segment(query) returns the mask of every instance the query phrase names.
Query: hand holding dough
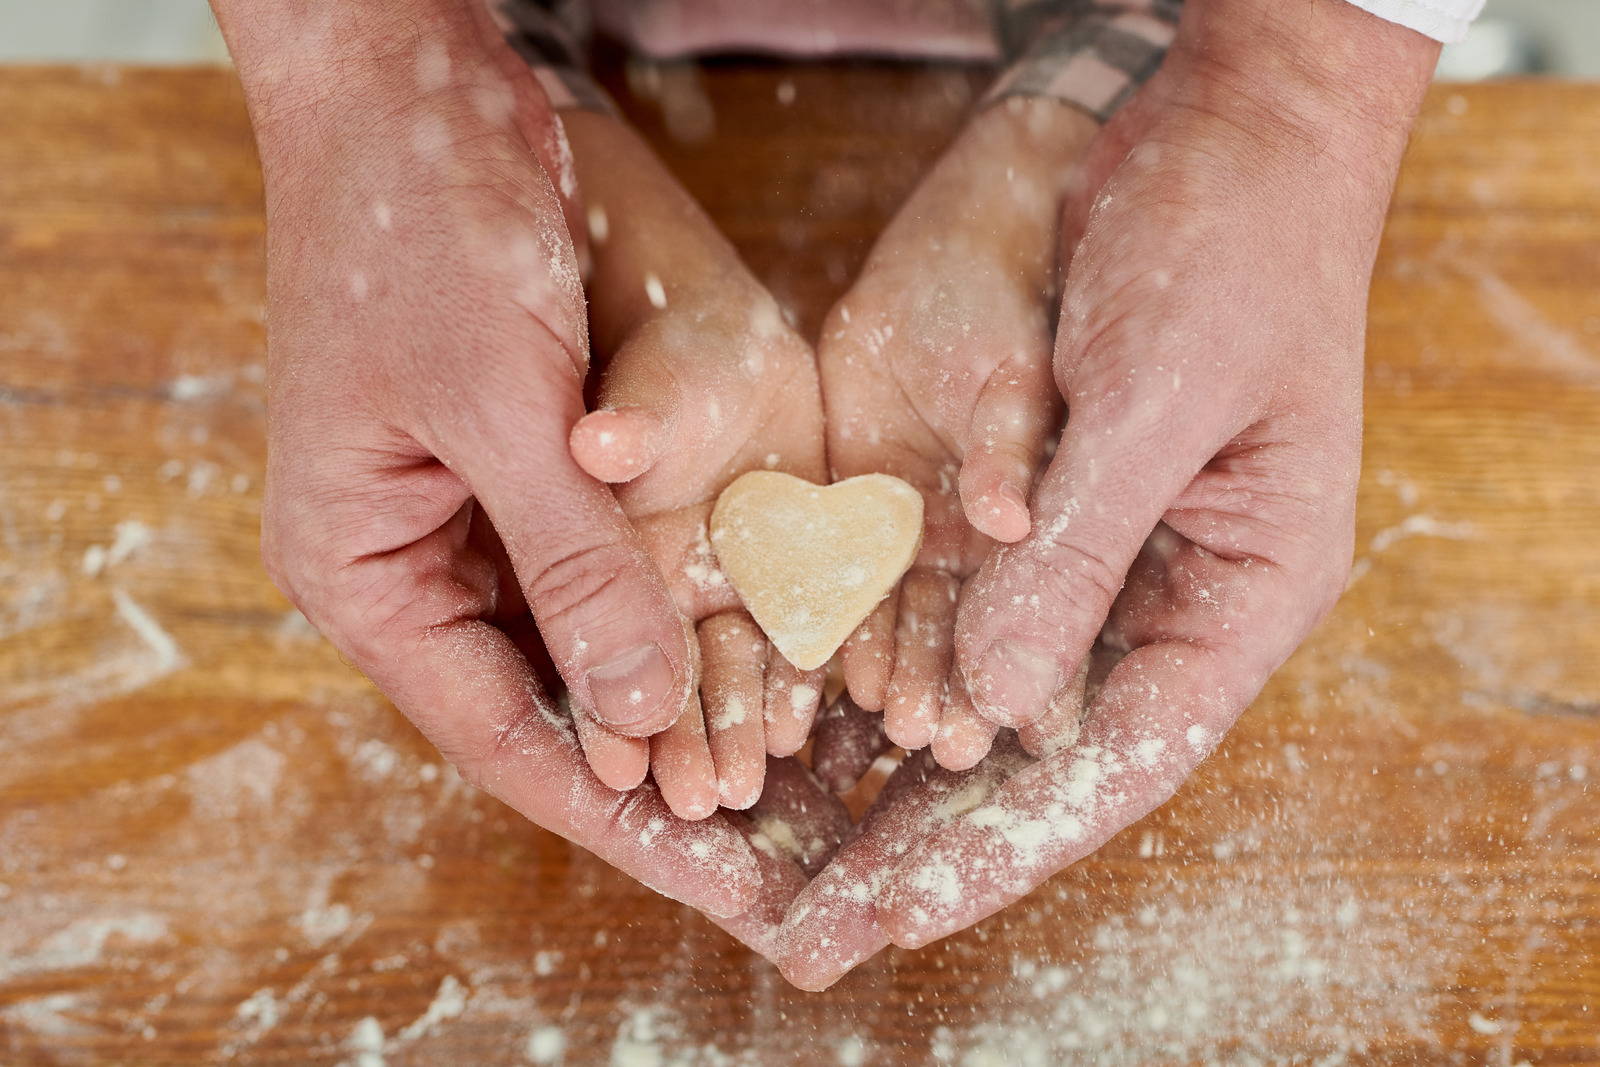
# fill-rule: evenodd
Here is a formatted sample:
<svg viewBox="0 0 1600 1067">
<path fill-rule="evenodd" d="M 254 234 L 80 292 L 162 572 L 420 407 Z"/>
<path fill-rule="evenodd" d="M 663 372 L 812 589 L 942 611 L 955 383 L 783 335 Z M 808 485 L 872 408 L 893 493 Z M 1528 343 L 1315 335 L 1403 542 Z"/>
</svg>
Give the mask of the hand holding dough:
<svg viewBox="0 0 1600 1067">
<path fill-rule="evenodd" d="M 753 471 L 735 480 L 720 496 L 710 519 L 710 538 L 722 570 L 762 630 L 790 663 L 804 671 L 822 666 L 897 583 L 914 560 L 921 543 L 923 504 L 920 493 L 901 479 L 881 474 L 861 475 L 823 488 L 782 472 Z"/>
</svg>

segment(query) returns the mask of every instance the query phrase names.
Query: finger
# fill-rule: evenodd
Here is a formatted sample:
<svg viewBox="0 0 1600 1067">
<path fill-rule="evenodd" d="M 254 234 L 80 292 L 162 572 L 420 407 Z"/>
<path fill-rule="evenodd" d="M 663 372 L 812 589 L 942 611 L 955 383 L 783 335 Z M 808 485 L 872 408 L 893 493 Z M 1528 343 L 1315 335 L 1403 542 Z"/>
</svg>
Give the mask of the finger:
<svg viewBox="0 0 1600 1067">
<path fill-rule="evenodd" d="M 669 439 L 668 424 L 661 415 L 646 408 L 631 406 L 598 410 L 583 416 L 574 426 L 569 438 L 569 446 L 574 459 L 587 473 L 604 482 L 619 483 L 638 477 L 651 467 L 665 451 Z"/>
<path fill-rule="evenodd" d="M 767 655 L 766 640 L 747 613 L 726 611 L 703 621 L 698 630 L 702 659 L 701 697 L 704 708 L 708 742 L 717 777 L 719 801 L 723 807 L 740 810 L 750 807 L 761 795 L 767 758 L 762 705 L 765 662 Z"/>
<path fill-rule="evenodd" d="M 1019 741 L 1027 752 L 1037 758 L 1045 758 L 1072 745 L 1080 734 L 1084 712 L 1085 685 L 1092 656 L 1085 658 L 1079 671 L 1072 682 L 1058 690 L 1044 714 L 1032 722 L 1018 729 Z"/>
<path fill-rule="evenodd" d="M 459 546 L 442 530 L 398 551 L 358 561 L 344 575 L 353 590 L 405 590 L 398 609 L 331 586 L 327 601 L 304 605 L 319 626 L 395 703 L 467 781 L 493 795 L 535 823 L 570 840 L 659 892 L 714 916 L 737 916 L 756 904 L 761 888 L 759 863 L 744 838 L 722 817 L 691 824 L 675 817 L 656 789 L 647 784 L 624 794 L 608 789 L 590 770 L 569 719 L 544 695 L 525 659 L 502 632 L 477 617 L 491 606 L 492 594 L 458 577 Z M 383 627 L 373 628 L 373 617 L 385 618 Z"/>
<path fill-rule="evenodd" d="M 812 754 L 813 769 L 819 778 L 835 793 L 846 793 L 857 783 L 876 759 L 891 747 L 891 743 L 883 732 L 883 715 L 864 711 L 845 692 L 819 717 L 815 730 Z"/>
<path fill-rule="evenodd" d="M 1019 766 L 1020 749 L 1009 743 L 994 758 L 965 773 L 938 769 L 927 752 L 913 754 L 896 770 L 862 820 L 857 833 L 797 897 L 777 937 L 776 963 L 789 982 L 804 990 L 823 990 L 890 942 L 877 920 L 873 889 L 920 840 L 985 802 L 990 792 Z"/>
<path fill-rule="evenodd" d="M 825 668 L 802 672 L 774 650 L 769 656 L 765 676 L 764 723 L 767 751 L 772 756 L 791 756 L 805 744 L 816 715 L 825 681 Z"/>
<path fill-rule="evenodd" d="M 849 814 L 839 800 L 829 794 L 798 759 L 770 759 L 764 775 L 766 786 L 756 805 L 744 813 L 728 813 L 726 817 L 746 837 L 758 862 L 762 879 L 761 890 L 754 905 L 733 921 L 713 920 L 746 944 L 770 959 L 778 958 L 777 937 L 789 907 L 808 882 L 810 876 L 829 859 L 850 828 Z"/>
<path fill-rule="evenodd" d="M 937 728 L 952 660 L 951 642 L 960 583 L 951 574 L 917 567 L 902 579 L 895 647 L 895 661 L 884 710 L 884 727 L 888 738 L 909 751 L 928 746 Z"/>
<path fill-rule="evenodd" d="M 697 697 L 691 697 L 690 706 L 672 725 L 649 739 L 651 769 L 661 793 L 675 815 L 686 820 L 704 819 L 716 811 L 718 798 L 718 780 L 706 733 L 703 714 Z"/>
<path fill-rule="evenodd" d="M 886 882 L 879 900 L 879 919 L 896 944 L 916 947 L 960 929 L 1011 903 L 1056 871 L 1098 848 L 1104 841 L 1169 798 L 1213 747 L 1332 601 L 1337 571 L 1318 570 L 1326 545 L 1306 552 L 1297 565 L 1285 566 L 1258 559 L 1229 561 L 1188 543 L 1174 548 L 1167 536 L 1151 538 L 1116 609 L 1116 628 L 1142 644 L 1117 662 L 1101 685 L 1075 742 L 1013 777 L 983 806 L 914 849 Z"/>
<path fill-rule="evenodd" d="M 875 878 L 891 870 L 896 859 L 913 843 L 890 832 L 870 835 L 865 819 L 859 834 L 846 844 L 796 897 L 776 936 L 774 961 L 787 981 L 804 991 L 824 991 L 846 973 L 891 943 L 876 920 L 872 889 Z M 916 754 L 902 764 L 885 785 L 885 793 L 896 781 L 903 783 L 898 791 L 902 796 L 925 778 L 931 762 Z M 881 795 L 865 817 L 880 825 L 898 826 L 906 817 Z"/>
<path fill-rule="evenodd" d="M 1113 397 L 1077 400 L 1062 443 L 1035 495 L 1035 526 L 1026 540 L 993 553 L 963 595 L 956 631 L 956 652 L 975 707 L 999 725 L 1020 726 L 1039 718 L 1062 685 L 1072 680 L 1099 630 L 1138 550 L 1170 504 L 1233 433 L 1225 410 L 1190 412 L 1179 419 L 1166 401 L 1156 402 L 1129 384 Z"/>
<path fill-rule="evenodd" d="M 918 947 L 967 926 L 1013 902 L 1056 871 L 1097 849 L 1113 834 L 1166 800 L 1226 729 L 1239 709 L 1212 696 L 1221 680 L 1214 652 L 1184 645 L 1148 647 L 1130 655 L 1119 667 L 1125 677 L 1108 685 L 1076 744 L 1022 771 L 996 791 L 988 802 L 911 850 L 883 886 L 877 916 L 892 940 L 903 947 Z M 1151 708 L 1147 695 L 1149 685 L 1170 686 L 1173 692 L 1198 690 L 1206 696 L 1186 703 L 1181 715 L 1169 715 L 1166 703 Z"/>
<path fill-rule="evenodd" d="M 667 584 L 609 490 L 578 467 L 567 448 L 567 429 L 578 415 L 575 386 L 564 382 L 535 382 L 540 374 L 530 371 L 527 383 L 468 383 L 462 387 L 480 398 L 479 406 L 452 428 L 451 439 L 434 450 L 465 478 L 500 535 L 553 661 L 578 703 L 613 730 L 633 737 L 658 732 L 683 712 L 694 675 L 690 629 L 672 600 Z M 551 411 L 551 394 L 571 387 L 573 399 L 566 413 Z"/>
<path fill-rule="evenodd" d="M 796 863 L 776 849 L 759 847 L 756 842 L 761 835 L 750 823 L 745 813 L 719 813 L 716 819 L 727 820 L 746 843 L 755 861 L 760 888 L 744 911 L 733 917 L 710 916 L 713 922 L 748 947 L 770 960 L 778 958 L 778 936 L 785 918 L 795 899 L 810 881 Z"/>
<path fill-rule="evenodd" d="M 611 789 L 622 791 L 630 790 L 641 783 L 649 769 L 650 747 L 647 739 L 626 737 L 609 730 L 581 708 L 574 708 L 572 717 L 584 755 L 597 778 Z"/>
<path fill-rule="evenodd" d="M 959 479 L 959 493 L 967 519 L 975 529 L 999 541 L 1009 543 L 1022 540 L 1031 528 L 1027 497 L 1037 470 L 1041 468 L 1047 440 L 1061 425 L 1061 404 L 1051 376 L 1048 354 L 1042 351 L 1036 359 L 1016 357 L 996 369 L 984 386 L 975 404 Z"/>
<path fill-rule="evenodd" d="M 959 671 L 951 669 L 947 683 L 946 696 L 938 730 L 931 744 L 933 756 L 941 766 L 952 771 L 965 770 L 977 764 L 990 750 L 999 728 L 979 714 L 972 704 Z"/>
<path fill-rule="evenodd" d="M 797 864 L 809 878 L 821 870 L 843 841 L 851 828 L 849 812 L 838 798 L 832 795 L 804 764 L 793 758 L 768 760 L 765 788 L 759 800 L 745 816 L 759 836 L 750 839 L 759 850 L 771 850 Z"/>
<path fill-rule="evenodd" d="M 895 636 L 899 589 L 898 584 L 869 615 L 846 642 L 842 652 L 844 676 L 852 699 L 861 709 L 880 713 L 884 708 L 894 661 Z"/>
</svg>

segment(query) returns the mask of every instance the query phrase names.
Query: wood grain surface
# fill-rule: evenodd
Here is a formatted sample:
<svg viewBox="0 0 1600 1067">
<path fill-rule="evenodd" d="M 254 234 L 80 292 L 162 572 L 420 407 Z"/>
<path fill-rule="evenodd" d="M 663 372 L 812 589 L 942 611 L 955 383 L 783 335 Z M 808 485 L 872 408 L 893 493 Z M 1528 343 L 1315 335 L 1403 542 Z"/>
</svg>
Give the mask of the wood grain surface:
<svg viewBox="0 0 1600 1067">
<path fill-rule="evenodd" d="M 466 789 L 380 696 L 289 610 L 259 570 L 256 545 L 263 452 L 262 195 L 240 94 L 224 71 L 0 70 L 0 1063 L 567 1063 L 576 1064 L 1251 1063 L 1600 1064 L 1600 148 L 1600 88 L 1530 83 L 1435 90 L 1409 155 L 1376 277 L 1370 334 L 1367 450 L 1356 572 L 1344 601 L 1175 801 L 1002 916 L 924 952 L 889 951 L 823 995 L 801 994 L 705 922 Z M 852 275 L 877 230 L 970 105 L 976 75 L 963 70 L 725 65 L 635 72 L 629 110 L 807 331 Z"/>
</svg>

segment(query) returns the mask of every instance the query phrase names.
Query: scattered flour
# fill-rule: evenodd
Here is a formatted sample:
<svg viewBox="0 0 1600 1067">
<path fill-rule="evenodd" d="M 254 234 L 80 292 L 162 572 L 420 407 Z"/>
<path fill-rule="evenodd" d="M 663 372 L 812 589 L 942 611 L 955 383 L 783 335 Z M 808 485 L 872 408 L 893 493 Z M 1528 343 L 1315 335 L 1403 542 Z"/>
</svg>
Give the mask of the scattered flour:
<svg viewBox="0 0 1600 1067">
<path fill-rule="evenodd" d="M 424 1035 L 432 1033 L 441 1022 L 460 1016 L 466 1007 L 468 996 L 465 986 L 454 976 L 447 975 L 441 982 L 433 1000 L 423 1014 L 396 1034 L 395 1043 L 409 1043 Z"/>
<path fill-rule="evenodd" d="M 353 1053 L 354 1067 L 385 1067 L 385 1036 L 381 1025 L 375 1017 L 368 1016 L 361 1019 L 355 1026 L 345 1044 L 346 1048 Z"/>
<path fill-rule="evenodd" d="M 166 917 L 150 912 L 79 919 L 49 935 L 32 951 L 8 951 L 0 954 L 0 980 L 31 973 L 65 971 L 96 965 L 103 961 L 108 943 L 117 940 L 129 945 L 149 945 L 161 940 L 168 935 L 168 923 Z"/>
</svg>

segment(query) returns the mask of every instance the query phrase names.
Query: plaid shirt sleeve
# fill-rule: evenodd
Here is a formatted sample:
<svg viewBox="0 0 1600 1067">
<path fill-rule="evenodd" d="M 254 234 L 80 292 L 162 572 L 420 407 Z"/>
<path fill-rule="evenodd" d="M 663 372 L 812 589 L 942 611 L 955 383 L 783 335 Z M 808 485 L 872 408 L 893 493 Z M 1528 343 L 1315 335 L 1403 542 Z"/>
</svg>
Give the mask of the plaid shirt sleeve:
<svg viewBox="0 0 1600 1067">
<path fill-rule="evenodd" d="M 585 59 L 591 32 L 588 0 L 487 0 L 488 7 L 507 42 L 527 63 L 555 109 L 577 108 L 612 114 L 616 109 L 609 97 L 587 73 Z"/>
<path fill-rule="evenodd" d="M 991 0 L 998 43 L 1008 65 L 987 96 L 989 102 L 1020 95 L 1055 97 L 1081 109 L 1103 123 L 1157 70 L 1174 36 L 1183 0 Z"/>
</svg>

